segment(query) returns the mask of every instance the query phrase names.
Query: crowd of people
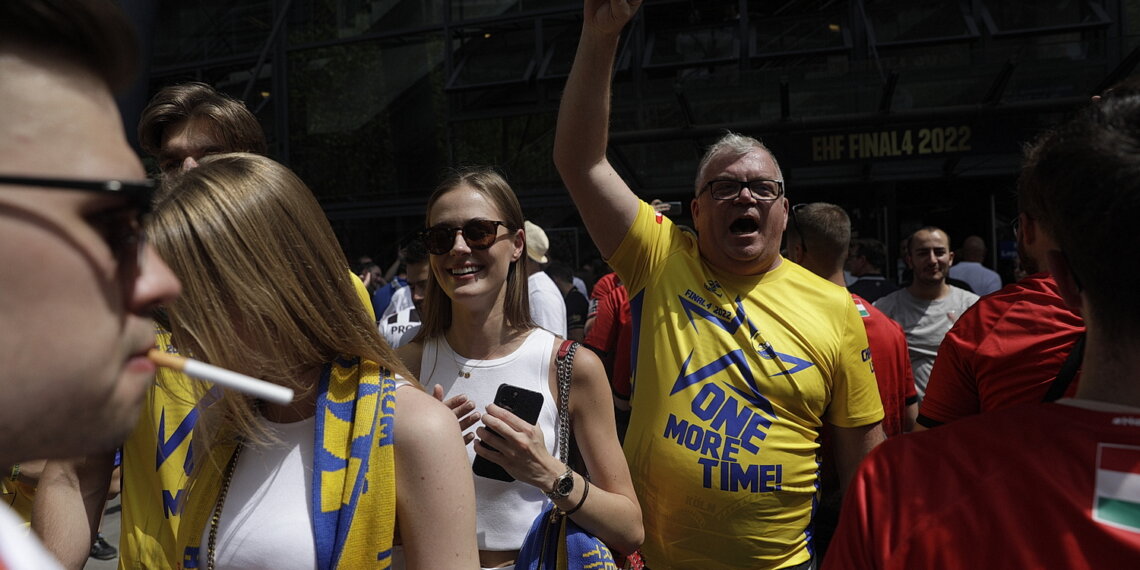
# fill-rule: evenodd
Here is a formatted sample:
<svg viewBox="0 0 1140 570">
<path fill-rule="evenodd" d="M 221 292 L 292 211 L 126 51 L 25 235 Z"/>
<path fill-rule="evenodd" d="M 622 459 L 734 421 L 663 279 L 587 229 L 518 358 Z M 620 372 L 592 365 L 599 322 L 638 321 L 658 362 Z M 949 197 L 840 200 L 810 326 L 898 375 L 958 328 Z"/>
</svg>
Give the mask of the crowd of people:
<svg viewBox="0 0 1140 570">
<path fill-rule="evenodd" d="M 849 215 L 834 203 L 790 204 L 788 183 L 775 155 L 757 138 L 729 132 L 708 148 L 694 174 L 691 229 L 673 222 L 668 205 L 641 200 L 607 160 L 612 72 L 621 34 L 640 6 L 639 0 L 585 0 L 582 33 L 557 117 L 553 161 L 610 273 L 586 284 L 556 254 L 544 229 L 526 217 L 510 182 L 491 167 L 448 172 L 426 203 L 423 226 L 387 272 L 369 259 L 350 264 L 306 182 L 266 155 L 265 135 L 244 105 L 198 82 L 160 89 L 140 118 L 139 141 L 161 170 L 155 183 L 127 142 L 112 95 L 133 78 L 137 54 L 131 29 L 112 0 L 8 0 L 0 5 L 0 387 L 7 393 L 0 415 L 0 460 L 25 519 L 0 506 L 0 569 L 82 568 L 91 552 L 114 472 L 122 470 L 120 564 L 128 568 L 515 568 L 532 523 L 549 505 L 609 545 L 619 566 L 664 569 L 1117 568 L 1140 562 L 1140 351 L 1140 303 L 1128 295 L 1140 269 L 1105 252 L 1130 248 L 1128 225 L 1140 211 L 1140 86 L 1128 80 L 1031 142 L 1018 183 L 1017 247 L 1025 277 L 1002 287 L 982 264 L 985 242 L 967 237 L 956 256 L 947 231 L 929 225 L 910 234 L 903 247 L 908 282 L 890 282 L 883 243 L 853 237 Z M 278 404 L 157 367 L 148 355 L 156 347 L 293 389 L 293 400 Z M 504 387 L 537 396 L 532 420 L 498 398 Z M 568 340 L 583 342 L 564 381 L 573 396 L 561 403 L 559 358 Z M 559 455 L 560 406 L 566 407 L 575 460 Z"/>
</svg>

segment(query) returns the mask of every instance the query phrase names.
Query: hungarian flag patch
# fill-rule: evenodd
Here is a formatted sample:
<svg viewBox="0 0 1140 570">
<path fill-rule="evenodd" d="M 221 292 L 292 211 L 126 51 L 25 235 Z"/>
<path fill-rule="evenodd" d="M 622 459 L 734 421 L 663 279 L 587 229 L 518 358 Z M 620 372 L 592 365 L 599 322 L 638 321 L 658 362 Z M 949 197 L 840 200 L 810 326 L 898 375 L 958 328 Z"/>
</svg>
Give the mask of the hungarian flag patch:
<svg viewBox="0 0 1140 570">
<path fill-rule="evenodd" d="M 1103 524 L 1134 532 L 1140 532 L 1140 447 L 1109 444 L 1098 444 L 1096 480 L 1096 493 L 1093 509 L 1093 519 Z"/>
</svg>

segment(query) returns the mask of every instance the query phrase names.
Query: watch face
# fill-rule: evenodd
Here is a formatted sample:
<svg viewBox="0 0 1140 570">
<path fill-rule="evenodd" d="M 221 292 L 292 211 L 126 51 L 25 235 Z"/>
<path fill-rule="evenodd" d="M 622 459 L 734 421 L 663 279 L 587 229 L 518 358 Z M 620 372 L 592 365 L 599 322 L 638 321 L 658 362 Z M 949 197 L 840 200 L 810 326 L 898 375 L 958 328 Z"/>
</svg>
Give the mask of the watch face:
<svg viewBox="0 0 1140 570">
<path fill-rule="evenodd" d="M 572 491 L 574 482 L 572 473 L 569 476 L 559 479 L 556 491 L 560 496 L 565 497 L 569 495 Z"/>
</svg>

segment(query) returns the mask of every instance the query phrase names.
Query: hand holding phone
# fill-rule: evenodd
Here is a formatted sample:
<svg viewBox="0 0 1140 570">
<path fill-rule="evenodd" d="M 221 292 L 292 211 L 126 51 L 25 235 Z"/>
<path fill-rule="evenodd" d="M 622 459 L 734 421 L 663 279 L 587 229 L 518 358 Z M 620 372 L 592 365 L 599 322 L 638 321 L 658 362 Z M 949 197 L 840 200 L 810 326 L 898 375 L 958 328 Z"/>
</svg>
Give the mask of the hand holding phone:
<svg viewBox="0 0 1140 570">
<path fill-rule="evenodd" d="M 499 386 L 493 403 L 511 412 L 528 423 L 536 425 L 544 399 L 541 393 L 504 383 Z M 516 480 L 504 468 L 490 460 L 478 455 L 477 454 L 472 464 L 473 472 L 477 475 L 507 482 Z M 495 449 L 488 445 L 489 449 Z"/>
</svg>

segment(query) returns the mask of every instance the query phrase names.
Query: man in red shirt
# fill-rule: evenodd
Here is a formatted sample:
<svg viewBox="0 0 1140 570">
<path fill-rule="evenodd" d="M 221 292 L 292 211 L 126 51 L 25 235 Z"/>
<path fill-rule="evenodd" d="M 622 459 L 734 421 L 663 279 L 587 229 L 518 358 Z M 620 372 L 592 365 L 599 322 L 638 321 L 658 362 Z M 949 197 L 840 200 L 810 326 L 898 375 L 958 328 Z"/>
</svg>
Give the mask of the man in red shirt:
<svg viewBox="0 0 1140 570">
<path fill-rule="evenodd" d="M 1140 264 L 1122 263 L 1115 253 L 1140 249 L 1140 235 L 1134 227 L 1140 213 L 1140 96 L 1133 87 L 1086 107 L 1073 119 L 1045 135 L 1029 148 L 1018 186 L 1021 204 L 1056 241 L 1044 255 L 1062 298 L 1084 318 L 1087 329 L 1082 374 L 1074 398 L 1051 403 L 1033 403 L 963 419 L 937 429 L 888 440 L 864 459 L 845 497 L 840 525 L 823 566 L 824 570 L 929 568 L 954 569 L 993 568 L 1120 568 L 1133 566 L 1140 557 L 1140 369 L 1140 299 L 1133 293 L 1140 276 Z"/>
<path fill-rule="evenodd" d="M 1050 388 L 1077 341 L 1084 333 L 1084 321 L 1066 305 L 1044 263 L 1046 253 L 1058 247 L 1046 227 L 1038 221 L 1039 215 L 1021 198 L 1016 236 L 1021 266 L 1029 275 L 980 300 L 961 316 L 944 338 L 936 357 L 918 419 L 918 429 L 925 429 L 983 412 L 1029 402 L 1040 402 Z M 1072 395 L 1074 385 L 1066 392 Z"/>
<path fill-rule="evenodd" d="M 883 430 L 888 438 L 912 430 L 917 412 L 917 393 L 904 332 L 900 325 L 857 294 L 851 293 L 865 327 L 873 366 L 884 411 Z M 848 255 L 851 230 L 849 217 L 840 206 L 822 202 L 793 206 L 786 233 L 788 258 L 817 275 L 841 287 L 845 286 L 843 269 Z M 842 498 L 838 474 L 829 458 L 832 453 L 831 430 L 825 425 L 820 452 L 822 491 L 813 526 L 815 547 L 818 556 L 825 555 L 837 524 Z"/>
<path fill-rule="evenodd" d="M 900 325 L 858 295 L 851 294 L 865 326 L 871 352 L 871 357 L 884 409 L 883 430 L 888 437 L 912 430 L 917 412 L 917 394 L 904 332 Z M 815 274 L 840 286 L 845 286 L 843 270 L 850 243 L 850 220 L 845 211 L 836 205 L 821 202 L 795 206 L 788 224 L 787 237 L 787 252 L 789 258 Z"/>
</svg>

